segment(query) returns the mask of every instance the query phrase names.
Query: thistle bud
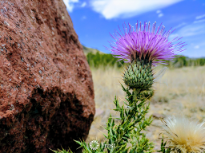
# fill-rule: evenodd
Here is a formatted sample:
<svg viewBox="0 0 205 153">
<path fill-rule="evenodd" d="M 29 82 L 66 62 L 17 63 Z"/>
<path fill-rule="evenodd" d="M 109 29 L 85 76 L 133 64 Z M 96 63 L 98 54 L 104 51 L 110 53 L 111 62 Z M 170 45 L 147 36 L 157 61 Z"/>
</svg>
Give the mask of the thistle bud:
<svg viewBox="0 0 205 153">
<path fill-rule="evenodd" d="M 145 90 L 149 90 L 152 86 L 154 78 L 153 75 L 151 65 L 153 64 L 150 62 L 145 61 L 147 60 L 140 60 L 136 62 L 134 61 L 128 66 L 124 74 L 123 81 L 124 79 L 125 84 L 129 86 L 132 90 L 133 88 L 140 89 L 141 91 Z"/>
</svg>

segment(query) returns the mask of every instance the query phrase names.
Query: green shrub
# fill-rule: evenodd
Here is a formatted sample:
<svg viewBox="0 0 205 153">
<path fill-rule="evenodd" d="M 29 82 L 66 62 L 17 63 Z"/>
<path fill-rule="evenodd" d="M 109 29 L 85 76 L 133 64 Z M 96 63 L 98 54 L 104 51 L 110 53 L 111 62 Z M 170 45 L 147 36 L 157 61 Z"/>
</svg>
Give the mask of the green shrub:
<svg viewBox="0 0 205 153">
<path fill-rule="evenodd" d="M 110 54 L 103 54 L 98 52 L 94 53 L 90 52 L 86 55 L 88 63 L 90 66 L 91 67 L 95 67 L 95 68 L 111 66 L 113 67 L 116 66 L 118 68 L 124 67 L 126 64 L 123 60 L 118 62 L 118 59 L 112 56 L 114 55 Z M 168 67 L 175 68 L 179 68 L 187 66 L 204 66 L 205 64 L 205 58 L 201 58 L 195 59 L 189 58 L 185 56 L 176 55 L 174 59 L 171 61 L 166 61 Z"/>
<path fill-rule="evenodd" d="M 117 62 L 118 60 L 119 59 L 115 58 L 110 54 L 101 54 L 98 52 L 95 54 L 91 52 L 89 52 L 86 57 L 87 57 L 88 64 L 92 67 L 99 68 L 97 67 L 104 66 L 102 67 L 111 66 L 118 66 L 116 67 L 120 68 L 125 64 L 124 61 L 121 61 Z"/>
<path fill-rule="evenodd" d="M 195 59 L 193 58 L 189 58 L 185 56 L 176 55 L 174 59 L 172 61 L 168 61 L 166 62 L 168 65 L 168 67 L 175 68 L 179 68 L 189 66 L 204 66 L 205 64 L 205 58 L 199 58 Z"/>
</svg>

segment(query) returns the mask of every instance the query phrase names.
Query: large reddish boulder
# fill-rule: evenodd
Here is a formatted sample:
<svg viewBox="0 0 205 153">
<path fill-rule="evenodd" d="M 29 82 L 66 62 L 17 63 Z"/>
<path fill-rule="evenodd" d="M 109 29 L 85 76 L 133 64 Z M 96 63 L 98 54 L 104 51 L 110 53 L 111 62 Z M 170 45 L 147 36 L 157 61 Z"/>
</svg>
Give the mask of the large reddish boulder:
<svg viewBox="0 0 205 153">
<path fill-rule="evenodd" d="M 69 147 L 74 151 L 78 147 L 73 140 L 86 139 L 95 113 L 94 95 L 92 78 L 90 70 L 77 35 L 74 30 L 71 19 L 62 0 L 1 0 L 0 3 L 0 153 L 44 153 L 53 152 L 49 149 L 55 150 L 65 148 L 67 151 Z"/>
</svg>

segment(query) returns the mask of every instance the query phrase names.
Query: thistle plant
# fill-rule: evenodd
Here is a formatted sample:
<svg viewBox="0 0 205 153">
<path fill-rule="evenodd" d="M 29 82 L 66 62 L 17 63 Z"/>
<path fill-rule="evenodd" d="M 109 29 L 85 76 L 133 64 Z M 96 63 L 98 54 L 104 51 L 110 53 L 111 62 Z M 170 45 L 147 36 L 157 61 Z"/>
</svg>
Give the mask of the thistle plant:
<svg viewBox="0 0 205 153">
<path fill-rule="evenodd" d="M 141 22 L 136 24 L 136 28 L 130 25 L 124 27 L 122 32 L 119 28 L 119 32 L 117 32 L 112 36 L 115 40 L 111 43 L 111 47 L 110 49 L 113 55 L 121 60 L 123 60 L 129 64 L 125 70 L 124 74 L 122 79 L 126 87 L 121 84 L 123 90 L 126 94 L 124 105 L 120 106 L 118 99 L 115 96 L 114 103 L 116 107 L 114 110 L 120 113 L 120 118 L 115 118 L 110 115 L 107 125 L 106 129 L 108 133 L 105 135 L 106 141 L 98 146 L 98 148 L 93 149 L 93 145 L 87 145 L 84 141 L 75 141 L 84 149 L 83 152 L 86 153 L 102 152 L 115 153 L 139 153 L 144 152 L 149 153 L 153 152 L 154 145 L 149 140 L 146 136 L 145 132 L 147 127 L 152 123 L 152 117 L 145 117 L 149 109 L 149 104 L 146 103 L 147 99 L 151 98 L 154 93 L 152 86 L 156 78 L 153 72 L 153 67 L 160 63 L 165 65 L 165 61 L 173 59 L 175 55 L 175 51 L 182 51 L 182 47 L 184 46 L 184 42 L 175 43 L 181 38 L 176 38 L 171 41 L 168 41 L 168 37 L 173 31 L 170 30 L 166 32 L 165 27 L 160 25 L 156 32 L 156 23 L 153 24 L 152 29 L 149 22 L 147 25 L 146 21 L 142 26 Z M 165 147 L 165 143 L 162 143 L 162 149 L 164 153 Z M 118 119 L 118 124 L 115 123 Z"/>
</svg>

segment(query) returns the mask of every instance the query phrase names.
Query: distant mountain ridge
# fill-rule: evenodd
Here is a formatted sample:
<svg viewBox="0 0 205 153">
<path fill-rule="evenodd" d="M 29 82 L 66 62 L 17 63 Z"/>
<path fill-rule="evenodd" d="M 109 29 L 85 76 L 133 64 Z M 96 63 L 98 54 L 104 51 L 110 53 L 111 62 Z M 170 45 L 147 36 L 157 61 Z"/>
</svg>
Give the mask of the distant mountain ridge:
<svg viewBox="0 0 205 153">
<path fill-rule="evenodd" d="M 82 47 L 83 45 L 83 50 L 86 56 L 89 52 L 91 52 L 95 54 L 97 52 L 99 52 L 101 54 L 106 54 L 96 49 L 85 47 L 83 44 Z"/>
<path fill-rule="evenodd" d="M 101 54 L 107 54 L 105 53 L 104 53 L 96 49 L 90 48 L 83 45 L 82 44 L 83 50 L 86 56 L 89 52 L 92 52 L 94 55 L 97 51 L 98 52 Z M 192 57 L 188 57 L 183 55 L 176 55 L 176 57 L 181 57 L 182 56 L 186 58 L 187 59 L 194 59 L 192 60 L 199 59 L 205 59 L 205 57 L 200 57 L 196 58 Z"/>
</svg>

